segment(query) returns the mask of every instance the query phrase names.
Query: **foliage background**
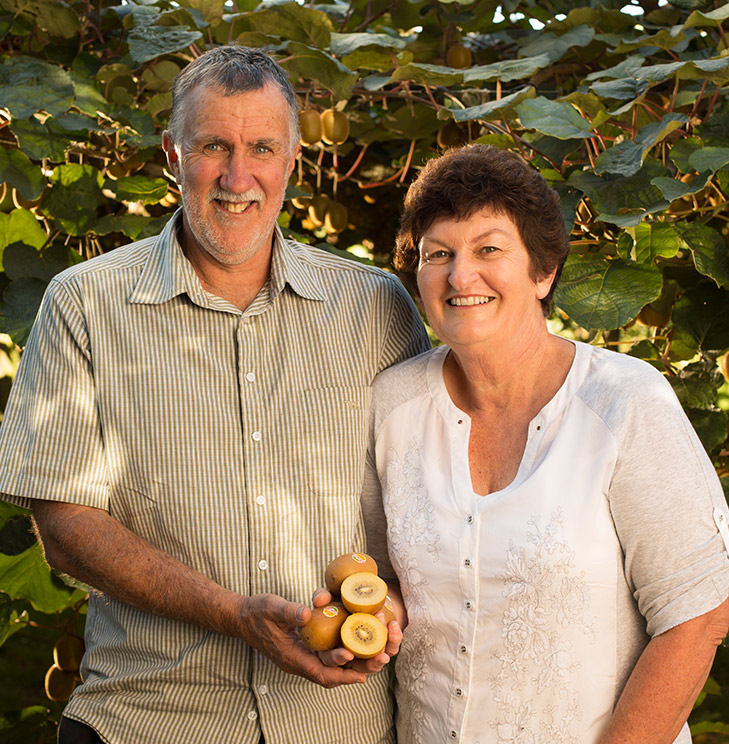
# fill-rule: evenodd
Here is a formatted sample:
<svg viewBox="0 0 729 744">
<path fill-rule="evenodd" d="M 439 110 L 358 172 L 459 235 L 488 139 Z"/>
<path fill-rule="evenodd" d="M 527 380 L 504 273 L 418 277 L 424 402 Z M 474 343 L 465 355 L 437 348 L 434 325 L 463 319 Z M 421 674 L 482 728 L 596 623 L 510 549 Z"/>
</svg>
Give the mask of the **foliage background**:
<svg viewBox="0 0 729 744">
<path fill-rule="evenodd" d="M 351 127 L 348 139 L 339 145 L 319 143 L 304 147 L 280 222 L 294 237 L 358 259 L 388 267 L 402 194 L 421 164 L 450 145 L 476 140 L 518 150 L 559 191 L 573 244 L 549 323 L 554 331 L 644 358 L 664 372 L 676 391 L 727 488 L 729 469 L 726 372 L 729 346 L 729 124 L 727 28 L 729 4 L 705 0 L 602 0 L 462 0 L 358 0 L 315 3 L 200 0 L 140 0 L 118 4 L 109 0 L 0 0 L 0 345 L 0 405 L 4 406 L 17 362 L 46 284 L 62 268 L 158 231 L 180 199 L 158 144 L 171 103 L 170 81 L 183 66 L 210 46 L 231 42 L 266 48 L 288 70 L 304 108 L 344 111 Z M 82 633 L 86 589 L 50 572 L 31 530 L 28 513 L 0 501 L 0 741 L 52 742 L 62 706 L 43 697 L 43 676 L 52 659 L 52 644 L 62 633 Z M 729 741 L 729 710 L 720 690 L 729 683 L 729 659 L 723 647 L 691 720 L 696 743 Z M 346 228 L 334 232 L 321 225 L 321 214 L 305 205 L 307 195 L 323 195 L 347 208 Z M 456 44 L 466 48 L 467 66 L 453 68 L 448 52 Z"/>
</svg>

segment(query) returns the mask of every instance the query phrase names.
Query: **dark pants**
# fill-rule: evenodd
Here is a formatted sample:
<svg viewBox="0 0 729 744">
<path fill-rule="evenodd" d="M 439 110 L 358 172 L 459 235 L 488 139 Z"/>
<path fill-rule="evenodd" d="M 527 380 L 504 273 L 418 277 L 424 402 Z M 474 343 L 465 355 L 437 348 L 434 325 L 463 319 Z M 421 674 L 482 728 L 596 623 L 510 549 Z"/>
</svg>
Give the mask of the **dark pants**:
<svg viewBox="0 0 729 744">
<path fill-rule="evenodd" d="M 87 725 L 64 716 L 61 720 L 58 735 L 58 744 L 103 744 L 102 740 L 96 732 L 92 728 Z M 259 744 L 266 744 L 262 735 Z"/>
</svg>

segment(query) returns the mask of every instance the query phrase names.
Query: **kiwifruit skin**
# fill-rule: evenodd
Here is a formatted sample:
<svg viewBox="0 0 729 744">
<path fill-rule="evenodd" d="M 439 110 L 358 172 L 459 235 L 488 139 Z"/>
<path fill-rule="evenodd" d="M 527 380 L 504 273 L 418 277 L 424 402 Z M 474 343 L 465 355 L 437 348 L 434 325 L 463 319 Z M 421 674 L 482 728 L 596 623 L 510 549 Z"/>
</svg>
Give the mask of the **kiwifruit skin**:
<svg viewBox="0 0 729 744">
<path fill-rule="evenodd" d="M 84 642 L 81 638 L 71 635 L 64 635 L 55 643 L 53 651 L 54 662 L 61 670 L 73 673 L 79 670 L 84 651 Z"/>
<path fill-rule="evenodd" d="M 339 556 L 329 563 L 325 571 L 325 584 L 330 593 L 335 594 L 339 594 L 342 582 L 349 576 L 355 573 L 364 572 L 369 572 L 377 575 L 378 569 L 376 562 L 372 557 L 364 553 L 356 553 L 350 552 Z"/>
<path fill-rule="evenodd" d="M 300 626 L 299 633 L 302 640 L 309 649 L 316 652 L 330 650 L 340 645 L 340 628 L 350 614 L 341 602 L 331 602 L 323 607 L 313 608 L 312 617 L 304 626 Z M 325 611 L 334 608 L 338 611 L 330 617 Z"/>
<path fill-rule="evenodd" d="M 313 109 L 306 109 L 299 112 L 299 122 L 301 134 L 301 142 L 305 145 L 313 145 L 319 142 L 322 136 L 322 124 L 319 112 Z"/>
<path fill-rule="evenodd" d="M 372 658 L 384 650 L 387 642 L 387 628 L 379 619 L 371 615 L 364 613 L 352 613 L 345 621 L 341 629 L 341 639 L 343 646 L 353 654 L 356 658 L 367 659 Z M 366 624 L 372 631 L 374 639 L 379 635 L 381 643 L 374 644 L 370 650 L 365 651 L 361 644 L 363 642 L 355 637 L 356 628 L 360 624 Z"/>
<path fill-rule="evenodd" d="M 57 702 L 64 702 L 69 698 L 76 684 L 76 680 L 73 674 L 63 670 L 54 663 L 48 670 L 45 677 L 44 685 L 46 696 L 51 700 Z"/>
<path fill-rule="evenodd" d="M 349 136 L 350 127 L 348 117 L 344 113 L 334 109 L 328 109 L 321 113 L 322 136 L 321 139 L 328 144 L 341 144 L 345 142 Z"/>
<path fill-rule="evenodd" d="M 387 584 L 377 576 L 369 572 L 360 572 L 349 576 L 342 582 L 340 589 L 341 599 L 344 605 L 350 613 L 362 613 L 375 614 L 383 607 L 387 594 Z M 371 597 L 358 595 L 356 591 L 357 587 L 365 583 L 371 584 L 374 590 Z"/>
</svg>

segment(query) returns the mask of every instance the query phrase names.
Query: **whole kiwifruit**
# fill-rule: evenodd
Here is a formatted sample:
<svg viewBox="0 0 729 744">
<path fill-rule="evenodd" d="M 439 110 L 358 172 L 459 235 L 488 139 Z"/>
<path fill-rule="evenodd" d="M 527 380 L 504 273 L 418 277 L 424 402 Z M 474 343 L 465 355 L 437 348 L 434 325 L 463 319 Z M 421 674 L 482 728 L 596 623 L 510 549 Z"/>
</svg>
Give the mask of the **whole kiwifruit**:
<svg viewBox="0 0 729 744">
<path fill-rule="evenodd" d="M 323 226 L 327 209 L 330 203 L 330 198 L 325 194 L 318 194 L 312 198 L 308 205 L 307 212 L 309 218 L 317 228 Z"/>
<path fill-rule="evenodd" d="M 73 673 L 79 670 L 81 662 L 85 649 L 83 640 L 77 636 L 67 634 L 60 637 L 54 646 L 53 652 L 54 664 L 64 671 Z"/>
<path fill-rule="evenodd" d="M 348 211 L 345 205 L 335 201 L 331 201 L 328 206 L 325 216 L 324 223 L 324 227 L 327 233 L 332 234 L 340 232 L 346 228 L 348 224 Z"/>
<path fill-rule="evenodd" d="M 299 633 L 302 640 L 309 649 L 316 652 L 330 650 L 340 645 L 340 629 L 349 614 L 342 603 L 334 601 L 325 606 L 312 609 L 311 619 L 304 625 L 299 628 Z"/>
<path fill-rule="evenodd" d="M 339 556 L 330 562 L 325 571 L 325 583 L 328 590 L 333 594 L 338 594 L 343 580 L 352 574 L 366 571 L 377 575 L 378 569 L 375 560 L 370 556 L 364 553 L 347 553 Z"/>
<path fill-rule="evenodd" d="M 318 143 L 322 137 L 322 124 L 319 112 L 313 109 L 306 109 L 299 112 L 299 121 L 301 136 L 301 143 L 308 146 Z"/>
<path fill-rule="evenodd" d="M 377 618 L 371 615 L 363 613 L 353 613 L 347 618 L 341 628 L 341 637 L 342 645 L 357 657 L 365 659 L 371 658 L 383 651 L 386 645 L 388 635 L 386 626 Z"/>
<path fill-rule="evenodd" d="M 76 684 L 76 680 L 73 673 L 69 672 L 63 670 L 54 663 L 48 670 L 45 677 L 45 692 L 48 698 L 53 701 L 60 702 L 68 700 Z"/>
<path fill-rule="evenodd" d="M 342 112 L 332 108 L 324 111 L 320 114 L 322 131 L 322 140 L 328 144 L 341 144 L 346 141 L 349 136 L 350 126 L 347 115 Z"/>
<path fill-rule="evenodd" d="M 367 572 L 361 572 L 348 576 L 342 583 L 340 588 L 341 600 L 350 613 L 366 613 L 373 614 L 377 612 L 383 607 L 387 594 L 388 588 L 386 583 L 375 574 Z"/>
</svg>

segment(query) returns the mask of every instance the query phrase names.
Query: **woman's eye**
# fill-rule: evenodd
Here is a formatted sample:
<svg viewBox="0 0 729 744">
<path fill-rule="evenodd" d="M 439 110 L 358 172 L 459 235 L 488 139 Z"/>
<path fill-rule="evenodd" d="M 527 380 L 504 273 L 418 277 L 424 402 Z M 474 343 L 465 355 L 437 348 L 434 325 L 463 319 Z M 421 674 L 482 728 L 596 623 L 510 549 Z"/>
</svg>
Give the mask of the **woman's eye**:
<svg viewBox="0 0 729 744">
<path fill-rule="evenodd" d="M 437 250 L 425 253 L 423 258 L 425 262 L 441 262 L 447 260 L 450 254 L 444 250 Z"/>
</svg>

